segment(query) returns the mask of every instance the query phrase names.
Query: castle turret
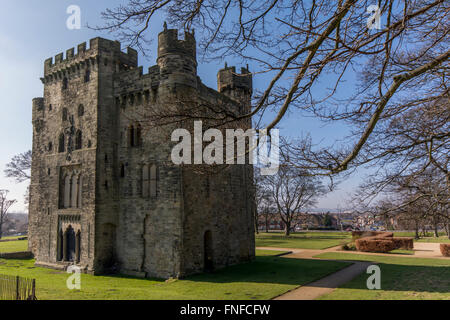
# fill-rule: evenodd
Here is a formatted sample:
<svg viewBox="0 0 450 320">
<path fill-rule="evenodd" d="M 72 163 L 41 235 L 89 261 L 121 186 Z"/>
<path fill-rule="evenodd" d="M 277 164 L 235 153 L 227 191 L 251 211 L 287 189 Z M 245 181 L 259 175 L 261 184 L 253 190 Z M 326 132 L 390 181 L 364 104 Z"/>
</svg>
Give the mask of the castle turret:
<svg viewBox="0 0 450 320">
<path fill-rule="evenodd" d="M 161 80 L 162 83 L 187 85 L 193 87 L 197 87 L 197 72 L 196 49 L 196 43 L 194 33 L 185 32 L 185 39 L 178 39 L 178 29 L 167 29 L 166 23 L 163 30 L 158 36 L 158 54 L 157 63 L 160 68 Z"/>
<path fill-rule="evenodd" d="M 245 68 L 241 68 L 241 74 L 236 73 L 236 69 L 234 66 L 230 67 L 226 66 L 217 73 L 218 91 L 231 98 L 235 100 L 239 101 L 248 107 L 251 103 L 252 87 L 252 76 L 247 67 Z"/>
<path fill-rule="evenodd" d="M 32 101 L 32 120 L 34 121 L 39 119 L 43 119 L 45 111 L 44 106 L 44 98 L 38 97 L 40 98 L 34 98 Z"/>
</svg>

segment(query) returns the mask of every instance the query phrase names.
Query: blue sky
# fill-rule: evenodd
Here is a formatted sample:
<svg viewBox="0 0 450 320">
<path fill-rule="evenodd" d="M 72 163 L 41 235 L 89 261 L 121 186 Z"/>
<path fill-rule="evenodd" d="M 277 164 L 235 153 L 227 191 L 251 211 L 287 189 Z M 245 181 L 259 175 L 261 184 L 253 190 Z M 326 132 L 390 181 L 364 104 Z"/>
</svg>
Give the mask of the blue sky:
<svg viewBox="0 0 450 320">
<path fill-rule="evenodd" d="M 43 86 L 39 78 L 42 77 L 44 60 L 97 36 L 114 39 L 114 35 L 89 29 L 85 24 L 98 25 L 102 23 L 100 13 L 107 7 L 112 7 L 125 2 L 116 0 L 81 1 L 49 0 L 18 0 L 2 2 L 0 13 L 0 105 L 1 109 L 0 122 L 0 189 L 10 189 L 10 197 L 19 201 L 10 211 L 20 211 L 24 210 L 23 199 L 27 183 L 17 184 L 12 180 L 4 177 L 3 172 L 6 164 L 14 155 L 30 149 L 32 144 L 31 101 L 34 97 L 40 97 L 43 93 Z M 344 135 L 343 128 L 338 126 L 325 126 L 311 118 L 305 118 L 293 111 L 280 125 L 280 135 L 294 137 L 304 133 L 311 133 L 315 140 L 330 143 L 335 137 Z M 319 201 L 318 207 L 326 208 L 345 207 L 347 195 L 360 181 L 361 175 L 357 174 L 341 184 L 339 189 L 329 194 Z M 147 37 L 155 39 L 150 48 L 151 55 L 144 58 L 141 54 L 139 61 L 145 68 L 155 64 L 156 54 L 156 36 L 161 31 L 164 19 L 159 15 L 150 26 Z M 204 83 L 210 87 L 216 88 L 216 72 L 224 66 L 224 61 L 217 61 L 206 64 L 199 61 L 198 74 Z M 69 15 L 65 12 L 71 4 L 79 5 L 81 9 L 82 26 L 81 30 L 70 30 L 65 26 Z M 254 88 L 262 89 L 268 80 L 261 76 L 254 76 Z M 228 65 L 233 65 L 233 59 L 227 59 Z"/>
</svg>

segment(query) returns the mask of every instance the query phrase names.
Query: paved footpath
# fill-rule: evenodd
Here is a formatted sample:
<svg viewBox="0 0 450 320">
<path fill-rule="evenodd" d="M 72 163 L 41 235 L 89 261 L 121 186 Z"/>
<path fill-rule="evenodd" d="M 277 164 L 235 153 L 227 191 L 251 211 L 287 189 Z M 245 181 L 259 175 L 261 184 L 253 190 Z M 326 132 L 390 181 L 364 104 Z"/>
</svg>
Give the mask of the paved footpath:
<svg viewBox="0 0 450 320">
<path fill-rule="evenodd" d="M 347 261 L 352 263 L 352 265 L 323 278 L 292 290 L 273 299 L 276 300 L 313 300 L 323 295 L 330 293 L 339 287 L 355 278 L 366 271 L 368 266 L 373 265 L 375 262 Z M 390 254 L 344 251 L 340 250 L 340 246 L 333 247 L 321 250 L 315 249 L 299 249 L 271 247 L 257 247 L 256 249 L 266 250 L 287 251 L 292 252 L 282 257 L 291 258 L 327 260 L 314 257 L 320 254 L 328 252 L 334 252 L 383 256 L 395 257 L 393 256 L 413 258 L 430 258 L 449 259 L 441 256 L 438 243 L 414 243 L 415 255 Z"/>
<path fill-rule="evenodd" d="M 330 293 L 340 286 L 350 281 L 368 269 L 366 268 L 374 263 L 368 262 L 355 262 L 350 266 L 323 278 L 300 287 L 275 298 L 274 300 L 313 300 L 326 294 Z"/>
</svg>

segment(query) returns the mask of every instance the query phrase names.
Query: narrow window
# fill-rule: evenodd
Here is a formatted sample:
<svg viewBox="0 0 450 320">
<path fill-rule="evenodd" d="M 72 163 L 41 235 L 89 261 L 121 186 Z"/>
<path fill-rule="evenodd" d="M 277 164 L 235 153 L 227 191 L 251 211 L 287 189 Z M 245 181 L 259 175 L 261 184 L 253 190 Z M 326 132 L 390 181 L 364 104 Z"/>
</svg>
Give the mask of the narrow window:
<svg viewBox="0 0 450 320">
<path fill-rule="evenodd" d="M 71 177 L 67 175 L 64 180 L 64 190 L 63 207 L 65 208 L 69 208 L 70 206 L 71 187 Z"/>
<path fill-rule="evenodd" d="M 52 111 L 52 104 L 49 104 L 48 110 L 51 111 Z"/>
<path fill-rule="evenodd" d="M 78 130 L 76 134 L 75 141 L 75 150 L 83 149 L 82 148 L 82 131 L 80 130 Z"/>
<path fill-rule="evenodd" d="M 68 80 L 65 76 L 63 79 L 62 85 L 62 89 L 65 90 L 68 88 Z"/>
<path fill-rule="evenodd" d="M 82 177 L 80 173 L 78 180 L 78 184 L 77 201 L 77 207 L 80 208 L 82 207 Z"/>
<path fill-rule="evenodd" d="M 122 162 L 120 169 L 120 177 L 123 178 L 125 177 L 125 167 L 123 163 Z"/>
<path fill-rule="evenodd" d="M 80 104 L 78 107 L 78 116 L 81 117 L 84 115 L 84 108 L 83 104 Z"/>
<path fill-rule="evenodd" d="M 142 129 L 140 124 L 138 124 L 135 131 L 136 136 L 135 139 L 135 144 L 136 146 L 140 146 L 142 141 L 141 142 L 142 134 Z"/>
<path fill-rule="evenodd" d="M 63 108 L 62 111 L 62 121 L 67 121 L 68 119 L 68 113 L 67 108 Z"/>
<path fill-rule="evenodd" d="M 58 152 L 60 152 L 60 153 L 65 151 L 65 137 L 63 133 L 61 133 L 59 137 L 59 143 Z"/>
<path fill-rule="evenodd" d="M 152 164 L 150 168 L 150 196 L 153 197 L 157 197 L 157 168 L 155 164 Z"/>
<path fill-rule="evenodd" d="M 71 179 L 71 192 L 70 207 L 73 208 L 77 208 L 78 202 L 78 189 L 79 191 L 78 184 L 79 180 L 77 175 L 73 175 Z"/>
<path fill-rule="evenodd" d="M 53 145 L 52 142 L 49 142 L 48 145 L 48 150 L 50 153 L 53 149 Z"/>
<path fill-rule="evenodd" d="M 90 69 L 87 69 L 85 73 L 84 80 L 85 83 L 90 81 Z"/>
<path fill-rule="evenodd" d="M 130 147 L 134 147 L 135 145 L 135 133 L 134 126 L 130 126 L 129 129 L 129 145 Z"/>
<path fill-rule="evenodd" d="M 148 165 L 144 165 L 142 169 L 142 196 L 145 198 L 149 197 L 149 167 Z"/>
</svg>

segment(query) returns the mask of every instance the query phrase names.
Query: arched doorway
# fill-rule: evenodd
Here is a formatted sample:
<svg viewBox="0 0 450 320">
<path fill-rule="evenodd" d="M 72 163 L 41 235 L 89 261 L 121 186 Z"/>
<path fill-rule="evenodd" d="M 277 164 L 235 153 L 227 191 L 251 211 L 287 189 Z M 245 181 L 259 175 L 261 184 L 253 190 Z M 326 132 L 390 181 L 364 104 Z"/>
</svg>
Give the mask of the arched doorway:
<svg viewBox="0 0 450 320">
<path fill-rule="evenodd" d="M 66 260 L 69 261 L 74 261 L 76 258 L 75 252 L 76 248 L 76 242 L 75 231 L 70 224 L 66 231 L 66 244 L 67 242 L 66 249 Z"/>
<path fill-rule="evenodd" d="M 213 253 L 212 238 L 212 234 L 209 230 L 205 232 L 204 237 L 204 268 L 205 272 L 212 271 L 214 267 L 213 262 Z"/>
</svg>

